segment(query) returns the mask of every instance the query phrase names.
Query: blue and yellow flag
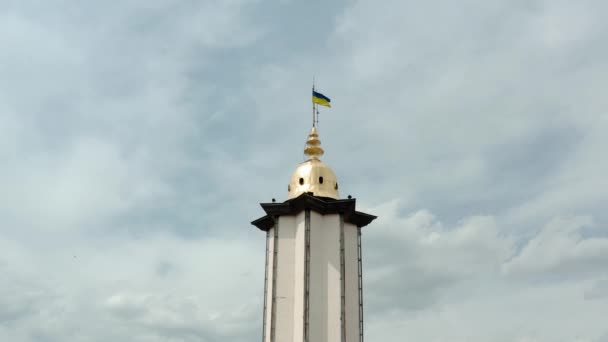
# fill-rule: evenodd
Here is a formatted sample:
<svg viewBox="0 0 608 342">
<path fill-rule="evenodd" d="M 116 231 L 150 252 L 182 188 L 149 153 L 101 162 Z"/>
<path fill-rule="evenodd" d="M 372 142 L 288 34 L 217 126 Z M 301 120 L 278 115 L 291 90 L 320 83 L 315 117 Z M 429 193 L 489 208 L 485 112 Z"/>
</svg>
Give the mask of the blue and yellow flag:
<svg viewBox="0 0 608 342">
<path fill-rule="evenodd" d="M 331 101 L 329 98 L 322 94 L 317 92 L 313 89 L 312 94 L 312 101 L 313 103 L 328 107 L 331 107 L 330 103 Z"/>
</svg>

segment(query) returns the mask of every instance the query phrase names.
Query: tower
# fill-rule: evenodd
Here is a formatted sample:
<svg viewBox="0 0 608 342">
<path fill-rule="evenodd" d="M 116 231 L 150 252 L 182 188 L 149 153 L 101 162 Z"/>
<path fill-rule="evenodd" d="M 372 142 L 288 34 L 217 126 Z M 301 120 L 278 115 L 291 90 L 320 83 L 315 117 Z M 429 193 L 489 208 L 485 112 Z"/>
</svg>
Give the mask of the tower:
<svg viewBox="0 0 608 342">
<path fill-rule="evenodd" d="M 251 223 L 267 234 L 263 318 L 263 342 L 363 342 L 363 299 L 362 276 L 361 229 L 377 217 L 356 211 L 356 199 L 339 199 L 338 180 L 332 169 L 318 158 L 324 154 L 317 130 L 314 125 L 308 137 L 304 152 L 309 159 L 297 165 L 288 186 L 288 199 L 281 203 L 260 203 L 266 214 Z"/>
</svg>

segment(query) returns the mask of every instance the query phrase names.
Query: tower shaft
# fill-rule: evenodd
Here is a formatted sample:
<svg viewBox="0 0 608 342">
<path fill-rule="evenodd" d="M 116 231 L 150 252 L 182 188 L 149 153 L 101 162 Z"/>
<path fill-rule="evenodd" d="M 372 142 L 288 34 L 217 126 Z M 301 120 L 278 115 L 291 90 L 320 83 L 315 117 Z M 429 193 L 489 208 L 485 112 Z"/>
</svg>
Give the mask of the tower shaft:
<svg viewBox="0 0 608 342">
<path fill-rule="evenodd" d="M 305 193 L 297 198 L 281 203 L 262 204 L 268 215 L 252 223 L 267 233 L 266 269 L 263 335 L 263 342 L 362 342 L 363 333 L 361 245 L 360 241 L 361 227 L 372 221 L 375 216 L 354 211 L 355 199 L 342 200 L 322 199 Z"/>
<path fill-rule="evenodd" d="M 350 223 L 345 223 L 340 214 L 322 215 L 308 209 L 295 216 L 280 216 L 276 225 L 267 232 L 268 244 L 266 270 L 267 274 L 264 342 L 281 341 L 334 341 L 355 342 L 359 341 L 360 331 L 360 290 L 359 278 L 361 269 L 358 242 L 359 228 Z"/>
</svg>

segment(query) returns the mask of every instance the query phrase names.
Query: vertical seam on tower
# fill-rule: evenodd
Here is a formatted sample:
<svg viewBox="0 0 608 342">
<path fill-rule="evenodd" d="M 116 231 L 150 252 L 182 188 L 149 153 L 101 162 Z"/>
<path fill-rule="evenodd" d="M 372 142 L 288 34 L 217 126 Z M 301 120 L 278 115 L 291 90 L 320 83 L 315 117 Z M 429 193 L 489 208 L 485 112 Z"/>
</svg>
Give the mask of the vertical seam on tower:
<svg viewBox="0 0 608 342">
<path fill-rule="evenodd" d="M 306 209 L 305 214 L 305 254 L 304 277 L 304 313 L 303 317 L 304 323 L 304 331 L 303 342 L 309 342 L 309 316 L 310 312 L 309 308 L 310 304 L 310 297 L 309 293 L 310 289 L 310 232 L 311 220 L 310 209 Z"/>
<path fill-rule="evenodd" d="M 263 327 L 262 342 L 266 342 L 266 336 L 267 316 L 268 316 L 267 312 L 268 280 L 268 276 L 269 260 L 270 256 L 269 254 L 270 234 L 267 230 L 266 243 L 266 251 L 265 270 L 264 287 L 264 291 L 263 314 Z"/>
<path fill-rule="evenodd" d="M 273 252 L 273 259 L 272 290 L 271 325 L 271 331 L 270 342 L 276 342 L 276 292 L 278 257 L 278 232 L 279 228 L 278 219 L 275 219 L 274 239 Z"/>
<path fill-rule="evenodd" d="M 359 295 L 359 341 L 362 342 L 364 341 L 364 334 L 363 327 L 364 329 L 363 314 L 363 291 L 362 268 L 362 250 L 361 231 L 361 227 L 357 227 L 357 247 L 358 261 Z"/>
<path fill-rule="evenodd" d="M 340 215 L 340 284 L 341 282 L 340 288 L 341 312 L 340 314 L 342 342 L 346 342 L 346 327 L 345 306 L 345 302 L 346 290 L 345 285 L 346 281 L 345 276 L 345 252 L 344 219 L 342 215 Z"/>
</svg>

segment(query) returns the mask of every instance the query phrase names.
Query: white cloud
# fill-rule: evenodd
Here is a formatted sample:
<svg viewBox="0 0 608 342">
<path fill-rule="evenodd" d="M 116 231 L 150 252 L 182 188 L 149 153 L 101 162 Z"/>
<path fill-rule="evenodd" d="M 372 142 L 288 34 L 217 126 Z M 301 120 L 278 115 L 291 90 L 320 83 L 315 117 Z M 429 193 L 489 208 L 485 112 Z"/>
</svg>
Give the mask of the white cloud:
<svg viewBox="0 0 608 342">
<path fill-rule="evenodd" d="M 528 241 L 518 255 L 504 265 L 503 271 L 507 274 L 531 274 L 535 275 L 548 274 L 555 276 L 570 276 L 579 274 L 596 276 L 602 265 L 608 264 L 608 238 L 602 237 L 585 237 L 582 233 L 582 229 L 587 228 L 592 222 L 588 217 L 575 217 L 567 219 L 555 219 L 540 230 L 538 234 Z"/>
<path fill-rule="evenodd" d="M 586 299 L 591 300 L 597 299 L 600 298 L 608 297 L 608 275 L 604 277 L 597 280 L 584 294 Z"/>
<path fill-rule="evenodd" d="M 303 21 L 300 16 L 316 4 L 247 1 L 185 2 L 166 0 L 86 4 L 67 0 L 48 3 L 24 1 L 0 4 L 0 277 L 0 340 L 141 341 L 248 341 L 260 332 L 264 236 L 247 223 L 260 214 L 257 202 L 284 198 L 287 178 L 299 160 L 310 116 L 309 90 L 312 73 L 334 106 L 321 114 L 321 138 L 327 153 L 324 158 L 337 172 L 343 192 L 368 203 L 360 208 L 380 216 L 364 233 L 367 339 L 437 341 L 601 341 L 607 337 L 601 317 L 606 316 L 606 200 L 604 148 L 606 141 L 606 22 L 601 18 L 607 6 L 601 1 L 463 2 L 342 1 L 323 5 L 325 10 Z"/>
<path fill-rule="evenodd" d="M 246 241 L 205 240 L 189 241 L 167 236 L 158 236 L 126 242 L 119 237 L 93 243 L 79 239 L 40 254 L 22 247 L 20 252 L 28 256 L 29 263 L 25 263 L 15 248 L 3 250 L 0 301 L 2 308 L 0 312 L 0 333 L 18 336 L 25 341 L 34 340 L 34 334 L 56 338 L 60 337 L 98 341 L 111 339 L 144 341 L 149 340 L 213 340 L 227 338 L 239 341 L 257 329 L 259 306 L 261 302 L 261 286 L 244 286 L 244 284 L 261 284 L 264 276 L 252 269 L 263 269 L 263 250 Z M 172 271 L 159 271 L 160 263 Z M 3 248 L 12 244 L 1 240 Z M 87 317 L 96 317 L 93 322 Z"/>
<path fill-rule="evenodd" d="M 420 211 L 401 218 L 399 204 L 393 201 L 371 211 L 381 216 L 377 223 L 367 228 L 364 236 L 367 271 L 365 279 L 368 326 L 368 338 L 389 341 L 409 339 L 428 341 L 593 341 L 603 333 L 606 299 L 600 295 L 604 281 L 606 260 L 593 260 L 608 248 L 599 246 L 605 239 L 580 235 L 581 229 L 590 222 L 588 218 L 554 219 L 519 250 L 514 237 L 500 233 L 504 231 L 493 217 L 471 217 L 452 227 L 446 227 L 427 211 Z M 514 276 L 522 273 L 528 276 L 526 281 Z M 584 278 L 578 276 L 584 267 Z"/>
</svg>

